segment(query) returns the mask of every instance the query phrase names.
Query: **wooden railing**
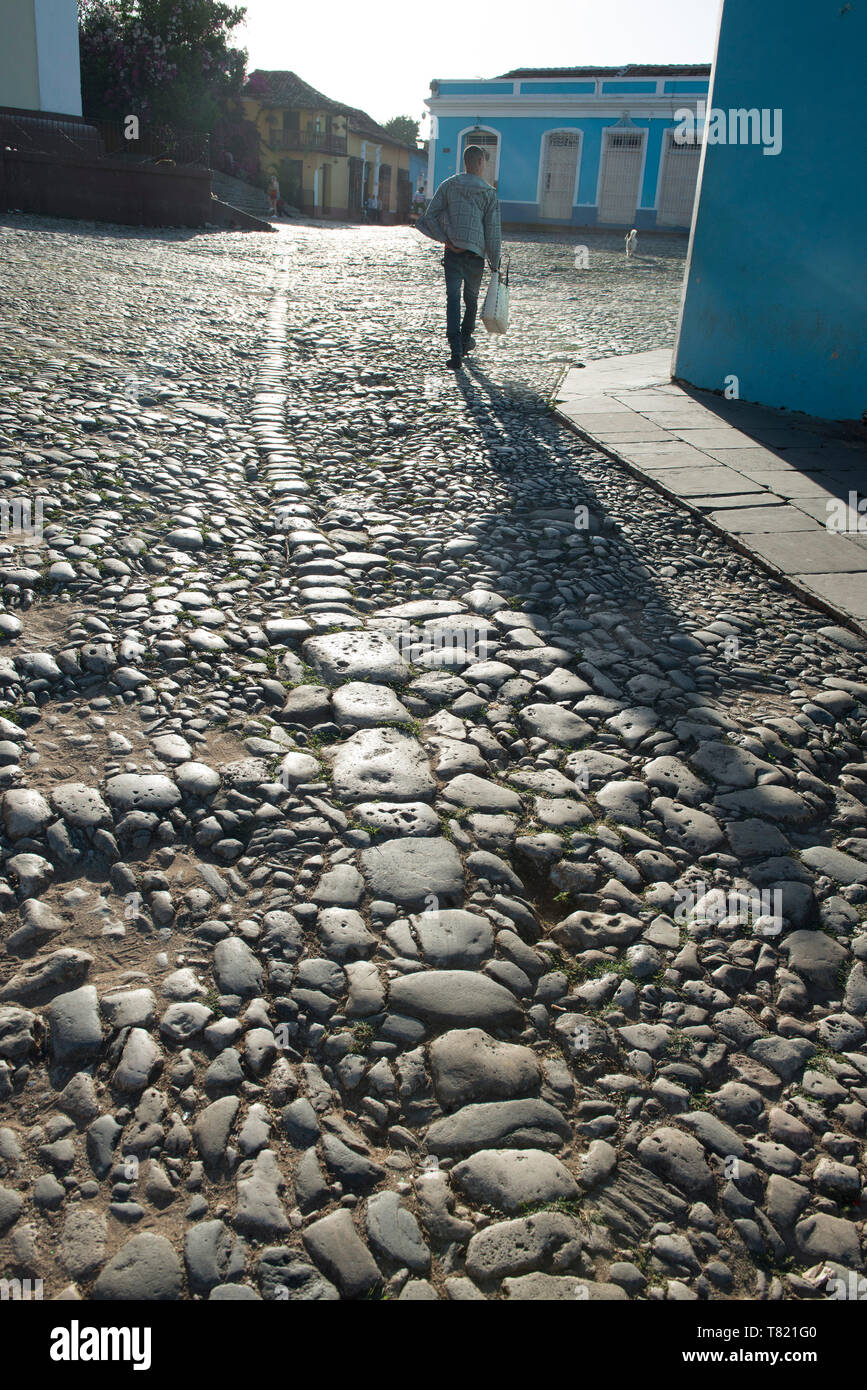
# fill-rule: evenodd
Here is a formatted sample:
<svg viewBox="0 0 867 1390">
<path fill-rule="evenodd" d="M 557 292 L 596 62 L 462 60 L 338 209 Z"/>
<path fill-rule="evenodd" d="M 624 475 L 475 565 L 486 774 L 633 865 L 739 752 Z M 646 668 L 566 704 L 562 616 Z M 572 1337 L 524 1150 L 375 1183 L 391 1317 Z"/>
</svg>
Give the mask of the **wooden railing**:
<svg viewBox="0 0 867 1390">
<path fill-rule="evenodd" d="M 347 151 L 347 137 L 332 135 L 321 132 L 305 130 L 297 131 L 275 130 L 269 134 L 269 147 L 274 150 L 289 151 L 319 151 L 332 154 L 345 155 Z"/>
</svg>

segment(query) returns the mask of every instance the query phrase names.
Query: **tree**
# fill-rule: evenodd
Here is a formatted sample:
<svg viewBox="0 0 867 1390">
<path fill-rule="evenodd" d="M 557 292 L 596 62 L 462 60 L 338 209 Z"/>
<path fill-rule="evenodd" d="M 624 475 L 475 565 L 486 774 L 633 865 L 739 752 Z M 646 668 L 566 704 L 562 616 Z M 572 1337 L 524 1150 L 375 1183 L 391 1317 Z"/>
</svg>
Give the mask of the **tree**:
<svg viewBox="0 0 867 1390">
<path fill-rule="evenodd" d="M 419 122 L 406 115 L 399 115 L 385 122 L 383 128 L 394 138 L 413 147 L 417 145 L 419 130 Z"/>
<path fill-rule="evenodd" d="M 87 114 L 96 117 L 122 117 L 132 114 L 151 124 L 165 123 L 209 131 L 225 114 L 229 99 L 240 92 L 244 79 L 247 53 L 230 45 L 231 33 L 245 17 L 246 9 L 216 0 L 79 0 L 79 18 L 83 105 Z"/>
</svg>

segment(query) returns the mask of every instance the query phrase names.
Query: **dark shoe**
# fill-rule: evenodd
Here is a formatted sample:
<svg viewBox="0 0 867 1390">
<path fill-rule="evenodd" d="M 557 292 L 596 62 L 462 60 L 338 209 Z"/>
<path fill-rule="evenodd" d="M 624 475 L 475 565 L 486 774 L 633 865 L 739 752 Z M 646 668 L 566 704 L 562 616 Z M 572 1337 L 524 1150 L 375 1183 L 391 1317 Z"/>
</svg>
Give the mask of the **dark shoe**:
<svg viewBox="0 0 867 1390">
<path fill-rule="evenodd" d="M 453 354 L 445 363 L 446 367 L 455 370 L 459 370 L 462 365 L 462 358 Z"/>
<path fill-rule="evenodd" d="M 476 339 L 471 335 L 468 340 L 464 341 L 462 347 L 462 351 L 463 355 L 467 355 L 476 348 Z"/>
</svg>

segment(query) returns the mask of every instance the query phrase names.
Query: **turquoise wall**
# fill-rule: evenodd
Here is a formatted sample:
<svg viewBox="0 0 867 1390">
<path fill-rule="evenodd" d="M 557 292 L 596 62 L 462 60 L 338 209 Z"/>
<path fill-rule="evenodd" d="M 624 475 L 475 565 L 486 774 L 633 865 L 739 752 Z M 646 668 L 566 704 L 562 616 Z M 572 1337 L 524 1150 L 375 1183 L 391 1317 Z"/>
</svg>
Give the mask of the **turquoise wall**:
<svg viewBox="0 0 867 1390">
<path fill-rule="evenodd" d="M 413 191 L 418 187 L 419 182 L 419 178 L 425 179 L 427 173 L 428 157 L 426 153 L 419 152 L 417 153 L 411 153 L 409 159 L 409 166 L 410 178 Z"/>
<path fill-rule="evenodd" d="M 519 93 L 528 95 L 551 94 L 561 95 L 566 94 L 591 95 L 595 94 L 595 81 L 578 82 L 558 81 L 528 80 L 519 83 Z"/>
<path fill-rule="evenodd" d="M 565 128 L 579 129 L 583 134 L 576 204 L 566 225 L 593 226 L 597 223 L 596 204 L 603 130 L 617 124 L 620 112 L 628 110 L 631 94 L 640 96 L 656 92 L 656 80 L 606 80 L 603 85 L 608 96 L 606 116 L 573 115 L 567 108 L 555 115 L 536 116 L 522 110 L 522 97 L 585 95 L 596 90 L 594 81 L 521 80 L 519 93 L 507 103 L 502 100 L 504 86 L 512 93 L 511 82 L 440 82 L 438 91 L 444 98 L 459 93 L 495 99 L 500 109 L 514 110 L 514 115 L 489 117 L 485 115 L 486 101 L 480 100 L 470 115 L 438 117 L 438 136 L 434 144 L 433 187 L 456 172 L 460 131 L 477 124 L 500 133 L 501 141 L 498 191 L 504 220 L 515 222 L 538 221 L 538 180 L 543 137 L 547 131 Z M 665 130 L 676 123 L 672 113 L 678 108 L 678 95 L 688 96 L 691 105 L 708 91 L 708 79 L 684 78 L 665 81 L 672 114 L 649 119 L 632 116 L 633 124 L 648 131 L 645 165 L 634 224 L 640 229 L 653 229 L 656 224 L 656 198 Z M 619 114 L 611 114 L 612 105 Z"/>
<path fill-rule="evenodd" d="M 676 79 L 665 81 L 663 90 L 667 94 L 699 94 L 706 93 L 708 89 L 708 79 Z"/>
<path fill-rule="evenodd" d="M 603 81 L 601 89 L 603 94 L 656 94 L 656 81 Z"/>
<path fill-rule="evenodd" d="M 781 109 L 783 142 L 779 155 L 764 155 L 759 146 L 706 146 L 674 367 L 675 375 L 701 387 L 722 390 L 725 376 L 737 375 L 741 398 L 836 419 L 860 419 L 867 408 L 867 181 L 864 176 L 864 112 L 867 6 L 819 0 L 724 0 L 710 107 Z"/>
<path fill-rule="evenodd" d="M 577 128 L 583 132 L 577 204 L 596 205 L 603 130 L 615 124 L 615 118 L 572 118 L 565 112 L 561 118 L 520 116 L 481 121 L 501 133 L 501 145 L 498 194 L 501 202 L 525 205 L 536 203 L 542 138 L 547 131 L 563 128 Z M 664 130 L 676 123 L 668 118 L 655 120 L 635 119 L 634 126 L 649 131 L 647 153 L 639 206 L 652 208 L 655 200 Z M 435 166 L 435 185 L 455 173 L 460 133 L 471 122 L 465 117 L 439 119 Z M 582 224 L 588 221 L 586 207 L 575 220 Z M 521 221 L 510 209 L 504 209 L 505 216 Z"/>
<path fill-rule="evenodd" d="M 476 82 L 462 82 L 456 81 L 439 83 L 439 95 L 443 96 L 470 95 L 511 95 L 513 91 L 513 81 L 495 82 L 481 80 Z"/>
</svg>

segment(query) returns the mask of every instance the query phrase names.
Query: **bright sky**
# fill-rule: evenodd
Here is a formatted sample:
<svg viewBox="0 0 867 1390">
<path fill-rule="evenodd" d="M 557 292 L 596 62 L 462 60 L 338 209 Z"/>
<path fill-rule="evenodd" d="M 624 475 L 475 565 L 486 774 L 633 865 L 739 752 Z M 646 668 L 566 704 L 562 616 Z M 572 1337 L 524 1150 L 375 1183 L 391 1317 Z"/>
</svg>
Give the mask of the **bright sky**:
<svg viewBox="0 0 867 1390">
<path fill-rule="evenodd" d="M 501 0 L 495 5 L 469 6 L 466 0 L 431 0 L 424 6 L 411 6 L 407 0 L 326 0 L 298 5 L 282 0 L 247 0 L 247 21 L 234 34 L 234 41 L 249 51 L 249 69 L 289 69 L 335 100 L 364 109 L 380 122 L 399 114 L 422 117 L 431 78 L 493 77 L 514 68 L 639 63 L 710 63 L 713 55 L 721 0 Z"/>
</svg>

